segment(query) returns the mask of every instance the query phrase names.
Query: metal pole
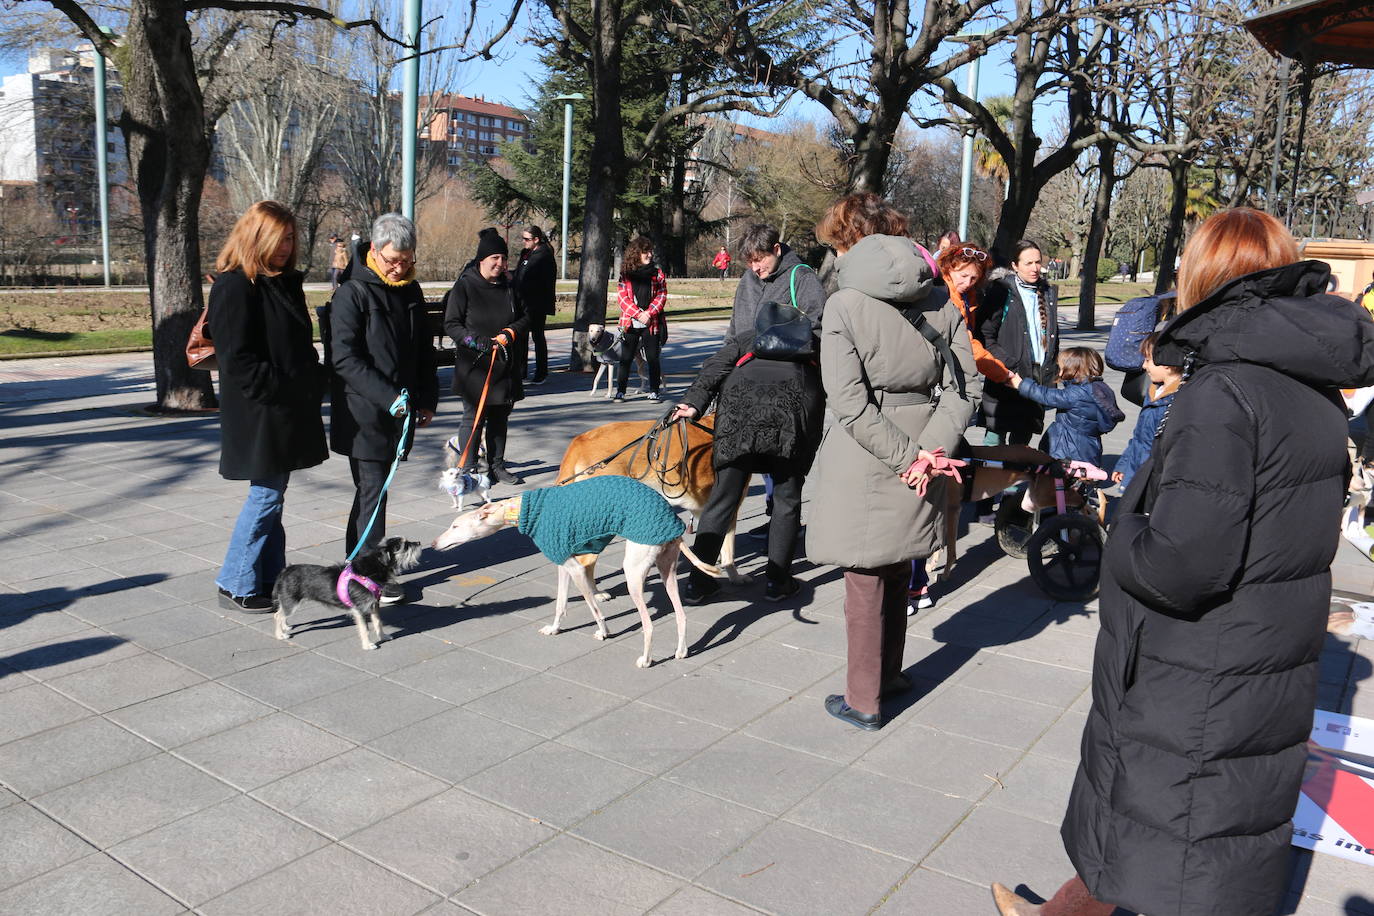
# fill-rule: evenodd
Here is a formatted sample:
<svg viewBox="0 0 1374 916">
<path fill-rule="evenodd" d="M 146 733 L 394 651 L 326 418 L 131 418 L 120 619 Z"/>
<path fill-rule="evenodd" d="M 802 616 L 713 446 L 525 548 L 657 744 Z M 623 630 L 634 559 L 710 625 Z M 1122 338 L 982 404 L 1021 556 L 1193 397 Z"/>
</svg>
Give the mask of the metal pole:
<svg viewBox="0 0 1374 916">
<path fill-rule="evenodd" d="M 565 104 L 562 204 L 561 261 L 561 280 L 567 280 L 567 261 L 569 224 L 570 190 L 572 159 L 572 150 L 571 146 L 573 117 L 573 102 L 568 100 Z"/>
<path fill-rule="evenodd" d="M 1278 74 L 1279 92 L 1277 103 L 1277 115 L 1274 131 L 1274 149 L 1271 161 L 1271 171 L 1267 188 L 1268 209 L 1271 216 L 1279 217 L 1279 203 L 1277 190 L 1282 156 L 1282 148 L 1286 123 L 1286 104 L 1290 81 L 1290 60 L 1286 57 L 1280 57 Z"/>
<path fill-rule="evenodd" d="M 111 285 L 110 241 L 108 205 L 109 190 L 107 152 L 106 65 L 99 47 L 94 47 L 96 154 L 99 190 L 99 211 L 100 215 L 104 286 L 108 289 Z"/>
<path fill-rule="evenodd" d="M 403 167 L 401 213 L 412 221 L 415 217 L 416 175 L 416 149 L 419 126 L 418 99 L 420 67 L 420 31 L 422 0 L 405 0 L 403 26 L 410 56 L 405 62 L 403 74 L 402 149 L 402 161 Z"/>
<path fill-rule="evenodd" d="M 970 208 L 974 144 L 974 131 L 970 130 L 964 137 L 963 142 L 960 199 L 960 209 L 958 233 L 961 241 L 967 240 Z M 979 73 L 981 57 L 973 59 L 970 65 L 967 84 L 967 92 L 976 103 L 978 95 Z"/>
</svg>

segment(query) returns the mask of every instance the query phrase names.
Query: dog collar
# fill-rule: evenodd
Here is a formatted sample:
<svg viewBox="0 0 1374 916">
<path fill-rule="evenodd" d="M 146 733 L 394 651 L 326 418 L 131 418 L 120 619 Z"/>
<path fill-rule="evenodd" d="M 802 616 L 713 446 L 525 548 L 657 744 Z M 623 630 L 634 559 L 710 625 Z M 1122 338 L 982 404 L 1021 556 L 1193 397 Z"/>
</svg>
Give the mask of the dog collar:
<svg viewBox="0 0 1374 916">
<path fill-rule="evenodd" d="M 380 596 L 381 586 L 376 582 L 353 571 L 352 565 L 347 565 L 342 569 L 336 584 L 336 594 L 339 599 L 346 607 L 355 608 L 347 589 L 349 582 L 356 582 L 365 588 L 376 598 Z"/>
</svg>

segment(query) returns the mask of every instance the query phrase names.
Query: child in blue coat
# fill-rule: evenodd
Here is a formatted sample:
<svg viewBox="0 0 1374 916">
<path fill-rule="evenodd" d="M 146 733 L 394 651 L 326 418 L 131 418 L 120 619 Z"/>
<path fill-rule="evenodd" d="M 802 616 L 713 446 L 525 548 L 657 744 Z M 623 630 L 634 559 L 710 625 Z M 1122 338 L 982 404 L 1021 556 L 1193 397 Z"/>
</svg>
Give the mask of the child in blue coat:
<svg viewBox="0 0 1374 916">
<path fill-rule="evenodd" d="M 1140 350 L 1144 358 L 1143 367 L 1151 383 L 1141 410 L 1130 442 L 1118 460 L 1112 473 L 1112 480 L 1124 491 L 1135 473 L 1149 457 L 1159 428 L 1182 378 L 1180 370 L 1175 367 L 1158 365 L 1152 360 L 1153 349 L 1158 333 L 1151 333 L 1142 340 Z"/>
<path fill-rule="evenodd" d="M 1100 463 L 1102 454 L 1101 436 L 1114 428 L 1125 416 L 1117 405 L 1113 391 L 1101 379 L 1105 366 L 1101 355 L 1091 348 L 1071 347 L 1060 351 L 1058 358 L 1060 388 L 1051 388 L 1013 374 L 1011 381 L 1020 395 L 1043 406 L 1058 409 L 1058 414 L 1046 433 L 1048 452 L 1057 459 L 1084 461 L 1095 465 Z"/>
</svg>

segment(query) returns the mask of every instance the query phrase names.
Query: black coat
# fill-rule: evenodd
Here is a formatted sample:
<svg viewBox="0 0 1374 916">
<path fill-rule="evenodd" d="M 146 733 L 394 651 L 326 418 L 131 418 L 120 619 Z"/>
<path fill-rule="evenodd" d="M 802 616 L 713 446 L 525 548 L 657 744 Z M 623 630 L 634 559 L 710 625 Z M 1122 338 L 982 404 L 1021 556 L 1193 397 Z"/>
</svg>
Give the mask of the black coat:
<svg viewBox="0 0 1374 916">
<path fill-rule="evenodd" d="M 989 283 L 979 300 L 977 337 L 1009 370 L 1044 385 L 1053 385 L 1058 374 L 1059 331 L 1056 292 L 1042 278 L 1038 285 L 1046 300 L 1048 311 L 1049 339 L 1042 363 L 1034 362 L 1031 332 L 1013 273 Z M 1026 434 L 1041 431 L 1044 427 L 1044 408 L 1020 395 L 1008 385 L 988 381 L 983 386 L 982 407 L 986 428 L 993 432 Z"/>
<path fill-rule="evenodd" d="M 444 322 L 445 333 L 453 339 L 456 346 L 453 391 L 470 404 L 478 403 L 492 359 L 496 359 L 487 400 L 488 405 L 509 405 L 523 398 L 521 378 L 525 365 L 522 356 L 527 350 L 526 334 L 528 321 L 513 288 L 504 275 L 495 282 L 485 280 L 474 263 L 465 269 L 447 295 Z M 491 339 L 506 329 L 514 330 L 516 337 L 504 355 L 490 344 Z"/>
<path fill-rule="evenodd" d="M 803 263 L 786 245 L 777 268 L 768 278 L 760 279 L 752 270 L 746 271 L 737 288 L 730 324 L 722 347 L 704 362 L 697 379 L 681 400 L 703 413 L 713 397 L 718 399 L 712 463 L 719 468 L 756 455 L 779 457 L 799 461 L 803 469 L 809 469 L 819 444 L 824 415 L 824 395 L 817 364 L 755 358 L 736 368 L 739 358 L 751 351 L 756 331 L 756 319 L 765 302 L 792 303 L 792 270 Z M 803 265 L 795 272 L 796 303 L 819 332 L 826 295 L 815 271 Z"/>
<path fill-rule="evenodd" d="M 1337 520 L 1347 483 L 1346 420 L 1337 389 L 1374 383 L 1374 321 L 1348 300 L 1324 294 L 1329 273 L 1326 265 L 1310 261 L 1240 277 L 1165 325 L 1154 356 L 1170 364 L 1192 351 L 1201 365 L 1177 392 L 1152 457 L 1132 480 L 1106 547 L 1092 684 L 1093 702 L 1083 737 L 1081 762 L 1062 830 L 1068 855 L 1095 898 L 1152 916 L 1255 916 L 1274 913 L 1287 884 L 1291 822 L 1304 769 L 1331 590 L 1330 568 L 1339 540 Z"/>
<path fill-rule="evenodd" d="M 328 457 L 321 414 L 325 375 L 312 342 L 312 329 L 298 271 L 273 277 L 260 276 L 253 283 L 238 269 L 218 275 L 209 294 L 209 324 L 220 372 L 221 475 L 227 479 L 256 479 L 319 465 Z"/>
<path fill-rule="evenodd" d="M 437 361 L 420 285 L 413 281 L 395 287 L 387 283 L 362 261 L 357 263 L 349 279 L 336 291 L 331 304 L 331 357 L 335 375 L 331 396 L 331 444 L 334 451 L 360 459 L 389 461 L 395 457 L 403 422 L 389 415 L 389 408 L 402 389 L 408 390 L 412 408 L 434 411 L 438 400 Z M 413 445 L 413 419 L 404 451 Z"/>
<path fill-rule="evenodd" d="M 523 255 L 514 272 L 514 285 L 522 307 L 522 311 L 531 315 L 555 315 L 556 270 L 553 250 L 547 242 L 541 242 Z"/>
</svg>

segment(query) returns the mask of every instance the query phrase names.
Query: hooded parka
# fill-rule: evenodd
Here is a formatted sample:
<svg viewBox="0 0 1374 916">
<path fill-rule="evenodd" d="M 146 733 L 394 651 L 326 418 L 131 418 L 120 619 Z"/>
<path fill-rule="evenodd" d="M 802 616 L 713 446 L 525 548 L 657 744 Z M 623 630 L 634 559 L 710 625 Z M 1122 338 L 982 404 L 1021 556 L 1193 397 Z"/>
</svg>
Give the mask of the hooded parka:
<svg viewBox="0 0 1374 916">
<path fill-rule="evenodd" d="M 331 395 L 331 445 L 335 452 L 363 460 L 391 461 L 395 456 L 403 422 L 389 415 L 390 406 L 403 389 L 409 392 L 412 407 L 434 411 L 438 400 L 437 361 L 420 284 L 412 279 L 397 285 L 389 284 L 367 265 L 368 247 L 364 241 L 357 246 L 348 279 L 336 292 L 330 304 L 331 343 L 330 352 L 335 375 Z M 405 449 L 408 454 L 416 428 L 411 424 Z"/>
<path fill-rule="evenodd" d="M 1078 772 L 1061 832 L 1070 858 L 1094 898 L 1152 916 L 1268 916 L 1281 902 L 1287 881 L 1291 822 L 1304 769 L 1331 587 L 1330 568 L 1339 538 L 1337 521 L 1347 481 L 1346 416 L 1336 389 L 1374 383 L 1374 322 L 1352 302 L 1326 294 L 1328 266 L 1311 260 L 1239 277 L 1168 323 L 1154 349 L 1159 364 L 1199 366 L 1177 392 L 1152 455 L 1129 486 L 1105 550 L 1090 710 Z"/>
<path fill-rule="evenodd" d="M 526 352 L 528 320 L 515 292 L 504 273 L 493 283 L 482 276 L 475 261 L 465 269 L 447 295 L 444 328 L 455 344 L 455 363 L 452 390 L 470 404 L 478 403 L 493 358 L 497 366 L 492 370 L 487 405 L 511 405 L 525 396 L 521 380 L 525 362 L 518 356 Z M 504 330 L 514 331 L 515 338 L 503 353 L 490 342 Z"/>
<path fill-rule="evenodd" d="M 302 288 L 302 276 L 297 270 L 275 276 L 259 275 L 253 283 L 240 269 L 219 274 L 210 290 L 209 323 L 220 371 L 221 475 L 227 479 L 258 479 L 318 465 L 328 457 L 321 414 L 325 375 L 312 342 L 312 329 Z"/>
<path fill-rule="evenodd" d="M 807 557 L 814 562 L 862 570 L 929 556 L 941 541 L 945 478 L 935 479 L 922 499 L 899 478 L 922 451 L 942 447 L 952 455 L 972 414 L 981 387 L 963 318 L 940 286 L 933 292 L 930 271 L 907 238 L 868 235 L 837 260 L 838 290 L 826 301 L 821 334 L 821 371 L 827 405 L 834 416 L 819 449 L 811 516 L 807 539 Z M 898 308 L 919 309 L 927 322 L 945 339 L 962 368 L 966 391 L 962 397 L 935 347 L 915 329 Z"/>
<path fill-rule="evenodd" d="M 784 246 L 776 269 L 765 279 L 747 269 L 737 287 L 731 319 L 722 347 L 705 361 L 696 380 L 681 400 L 703 414 L 713 397 L 719 398 L 714 433 L 713 462 L 717 469 L 750 455 L 763 455 L 796 460 L 803 474 L 809 470 L 820 437 L 824 411 L 819 369 L 814 363 L 753 358 L 738 367 L 737 362 L 752 349 L 758 315 L 766 303 L 794 304 L 819 329 L 826 296 L 817 276 L 790 248 Z"/>
</svg>

